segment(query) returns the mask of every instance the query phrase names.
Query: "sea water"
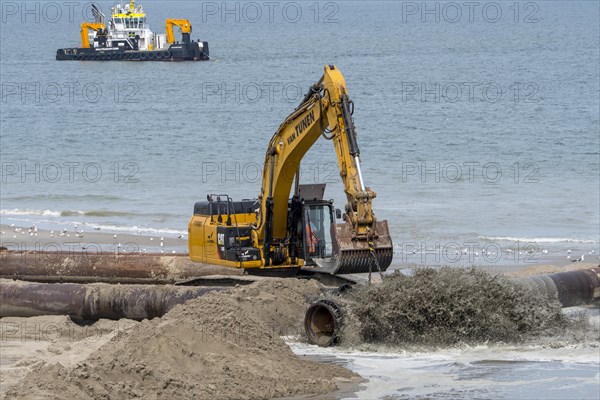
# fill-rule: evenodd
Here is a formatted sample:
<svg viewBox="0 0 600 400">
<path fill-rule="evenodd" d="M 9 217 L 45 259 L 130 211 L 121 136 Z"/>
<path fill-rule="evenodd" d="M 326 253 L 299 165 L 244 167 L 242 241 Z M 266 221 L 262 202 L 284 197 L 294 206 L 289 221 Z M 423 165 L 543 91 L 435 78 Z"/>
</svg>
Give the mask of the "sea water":
<svg viewBox="0 0 600 400">
<path fill-rule="evenodd" d="M 2 179 L 0 216 L 3 224 L 30 227 L 96 229 L 154 235 L 185 235 L 194 204 L 210 193 L 228 194 L 235 199 L 255 198 L 261 193 L 262 169 L 267 143 L 281 122 L 295 108 L 311 84 L 320 78 L 325 64 L 335 64 L 344 74 L 354 109 L 364 180 L 377 194 L 373 207 L 378 218 L 388 220 L 396 251 L 394 263 L 481 264 L 538 262 L 551 254 L 566 261 L 567 250 L 591 260 L 599 256 L 599 13 L 597 1 L 500 2 L 471 5 L 435 2 L 347 1 L 321 2 L 236 2 L 148 1 L 144 3 L 151 29 L 163 33 L 165 18 L 188 18 L 193 24 L 193 38 L 210 42 L 210 62 L 55 62 L 56 49 L 79 46 L 79 23 L 91 17 L 89 3 L 3 3 L 0 42 L 2 94 L 0 119 Z M 302 162 L 302 183 L 327 183 L 326 195 L 341 209 L 346 201 L 331 141 L 320 139 Z M 102 10 L 109 15 L 111 2 L 98 2 Z"/>
</svg>

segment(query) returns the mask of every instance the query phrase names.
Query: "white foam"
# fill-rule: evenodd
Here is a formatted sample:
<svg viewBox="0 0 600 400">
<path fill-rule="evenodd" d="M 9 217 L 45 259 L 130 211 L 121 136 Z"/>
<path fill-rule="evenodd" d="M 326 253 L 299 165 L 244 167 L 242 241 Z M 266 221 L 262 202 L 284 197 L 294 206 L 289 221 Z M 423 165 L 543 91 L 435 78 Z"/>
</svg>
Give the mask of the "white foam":
<svg viewBox="0 0 600 400">
<path fill-rule="evenodd" d="M 61 213 L 48 210 L 19 210 L 15 213 L 11 210 L 1 210 L 0 214 L 8 216 L 7 220 L 1 222 L 5 224 L 13 221 L 22 227 L 27 227 L 34 223 L 43 229 L 49 230 L 59 226 L 61 229 L 65 226 L 77 226 L 81 227 L 86 226 L 92 228 L 85 230 L 89 232 L 92 229 L 100 232 L 115 233 L 138 234 L 142 236 L 162 235 L 171 236 L 178 236 L 183 234 L 187 234 L 187 230 L 182 230 L 167 228 L 141 227 L 136 225 L 130 226 L 101 224 L 90 222 L 79 221 L 60 219 L 41 219 L 35 218 L 30 219 L 22 216 L 30 216 L 61 217 Z"/>
<path fill-rule="evenodd" d="M 569 243 L 587 243 L 592 244 L 599 243 L 599 241 L 595 240 L 572 238 L 558 238 L 542 237 L 538 238 L 534 237 L 522 237 L 500 236 L 494 236 L 490 237 L 486 236 L 479 236 L 479 239 L 490 241 L 506 241 L 515 242 L 538 243 L 562 243 L 560 242 Z"/>
<path fill-rule="evenodd" d="M 114 232 L 133 233 L 137 234 L 138 232 L 144 236 L 148 235 L 165 234 L 170 235 L 174 235 L 187 234 L 187 231 L 164 228 L 141 227 L 137 226 L 128 226 L 106 225 L 90 223 L 82 223 L 82 225 L 86 225 L 95 228 L 99 228 L 101 232 L 104 231 Z"/>
</svg>

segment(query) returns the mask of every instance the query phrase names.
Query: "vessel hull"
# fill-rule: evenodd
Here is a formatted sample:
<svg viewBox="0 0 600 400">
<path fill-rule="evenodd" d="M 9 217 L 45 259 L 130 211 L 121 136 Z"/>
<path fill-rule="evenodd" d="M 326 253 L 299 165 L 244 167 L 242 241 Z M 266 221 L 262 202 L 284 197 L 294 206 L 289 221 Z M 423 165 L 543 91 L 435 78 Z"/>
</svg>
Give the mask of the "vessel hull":
<svg viewBox="0 0 600 400">
<path fill-rule="evenodd" d="M 56 55 L 56 60 L 97 61 L 204 61 L 209 60 L 208 42 L 188 42 L 172 44 L 168 49 L 150 50 L 127 50 L 115 47 L 111 48 L 68 48 L 58 49 Z"/>
</svg>

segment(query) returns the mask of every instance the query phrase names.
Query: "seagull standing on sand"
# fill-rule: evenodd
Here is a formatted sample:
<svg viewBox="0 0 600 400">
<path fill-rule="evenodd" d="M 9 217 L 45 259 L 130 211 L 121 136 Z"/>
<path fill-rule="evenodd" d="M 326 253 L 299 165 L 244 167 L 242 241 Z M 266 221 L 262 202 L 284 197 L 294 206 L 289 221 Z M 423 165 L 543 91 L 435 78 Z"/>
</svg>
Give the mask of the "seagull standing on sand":
<svg viewBox="0 0 600 400">
<path fill-rule="evenodd" d="M 583 255 L 578 259 L 571 260 L 571 262 L 580 262 L 584 261 L 584 255 Z"/>
</svg>

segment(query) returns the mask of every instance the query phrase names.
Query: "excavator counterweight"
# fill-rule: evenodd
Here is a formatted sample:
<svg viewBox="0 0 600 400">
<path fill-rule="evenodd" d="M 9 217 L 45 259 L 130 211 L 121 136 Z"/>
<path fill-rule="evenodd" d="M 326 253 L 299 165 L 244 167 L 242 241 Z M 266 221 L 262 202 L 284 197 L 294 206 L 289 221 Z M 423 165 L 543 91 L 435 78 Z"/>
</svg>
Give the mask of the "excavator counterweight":
<svg viewBox="0 0 600 400">
<path fill-rule="evenodd" d="M 212 263 L 245 269 L 251 273 L 278 270 L 300 269 L 336 274 L 385 271 L 392 262 L 393 247 L 386 220 L 376 220 L 371 204 L 377 194 L 365 185 L 362 175 L 357 135 L 352 116 L 354 106 L 348 95 L 344 78 L 335 66 L 327 65 L 321 79 L 311 87 L 299 106 L 286 118 L 272 137 L 266 151 L 261 190 L 257 200 L 234 202 L 226 195 L 209 195 L 206 202 L 197 203 L 188 227 L 190 258 L 194 261 Z M 342 212 L 334 208 L 332 201 L 323 200 L 325 185 L 299 185 L 299 165 L 307 152 L 321 136 L 332 142 L 338 162 L 339 170 L 347 200 L 342 222 L 335 221 L 342 217 Z"/>
</svg>

